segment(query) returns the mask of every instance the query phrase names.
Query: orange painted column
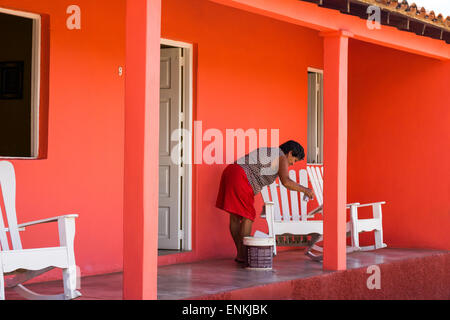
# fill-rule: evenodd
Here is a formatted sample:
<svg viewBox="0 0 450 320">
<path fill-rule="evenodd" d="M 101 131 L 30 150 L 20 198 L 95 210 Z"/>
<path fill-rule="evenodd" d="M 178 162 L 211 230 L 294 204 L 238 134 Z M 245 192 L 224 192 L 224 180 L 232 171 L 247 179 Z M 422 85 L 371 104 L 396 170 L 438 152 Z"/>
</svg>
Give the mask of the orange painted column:
<svg viewBox="0 0 450 320">
<path fill-rule="evenodd" d="M 157 299 L 157 255 L 158 233 L 158 194 L 159 128 L 160 50 L 161 22 L 161 0 L 126 0 L 126 25 L 125 114 L 124 204 L 123 228 L 124 232 L 124 259 L 123 298 L 129 300 L 146 300 Z"/>
<path fill-rule="evenodd" d="M 324 204 L 324 254 L 323 269 L 328 270 L 346 270 L 346 215 L 347 181 L 347 112 L 348 66 L 348 37 L 350 33 L 343 31 L 320 33 L 324 38 L 324 184 L 323 200 Z"/>
</svg>

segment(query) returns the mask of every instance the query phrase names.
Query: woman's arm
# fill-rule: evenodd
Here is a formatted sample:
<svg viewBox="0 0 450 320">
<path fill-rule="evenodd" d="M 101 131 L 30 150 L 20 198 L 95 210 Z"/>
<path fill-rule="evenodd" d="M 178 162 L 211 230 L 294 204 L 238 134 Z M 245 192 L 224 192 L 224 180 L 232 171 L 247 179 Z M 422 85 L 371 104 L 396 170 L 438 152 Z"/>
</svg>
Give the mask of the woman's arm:
<svg viewBox="0 0 450 320">
<path fill-rule="evenodd" d="M 279 159 L 279 170 L 278 174 L 281 182 L 287 189 L 299 192 L 302 192 L 308 196 L 311 200 L 314 198 L 314 194 L 312 190 L 308 188 L 306 188 L 296 183 L 292 180 L 290 179 L 289 174 L 289 165 L 288 161 L 285 156 L 280 156 Z"/>
</svg>

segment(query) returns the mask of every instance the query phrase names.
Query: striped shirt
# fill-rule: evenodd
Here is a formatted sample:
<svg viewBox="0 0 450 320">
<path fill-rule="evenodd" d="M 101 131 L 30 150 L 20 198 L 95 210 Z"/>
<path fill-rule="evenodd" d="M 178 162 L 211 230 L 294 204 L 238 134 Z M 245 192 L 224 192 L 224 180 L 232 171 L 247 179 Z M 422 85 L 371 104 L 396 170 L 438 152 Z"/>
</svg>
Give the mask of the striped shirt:
<svg viewBox="0 0 450 320">
<path fill-rule="evenodd" d="M 243 168 L 255 195 L 261 192 L 262 188 L 273 183 L 276 179 L 278 175 L 278 169 L 279 167 L 278 158 L 285 153 L 279 148 L 270 148 L 264 147 L 255 150 L 234 162 Z"/>
</svg>

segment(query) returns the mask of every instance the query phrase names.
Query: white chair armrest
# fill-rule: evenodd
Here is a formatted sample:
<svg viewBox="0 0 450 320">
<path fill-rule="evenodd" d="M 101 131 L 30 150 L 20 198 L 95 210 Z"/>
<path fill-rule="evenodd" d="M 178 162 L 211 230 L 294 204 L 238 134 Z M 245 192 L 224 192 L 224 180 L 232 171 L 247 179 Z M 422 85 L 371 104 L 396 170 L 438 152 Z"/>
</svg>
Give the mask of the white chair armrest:
<svg viewBox="0 0 450 320">
<path fill-rule="evenodd" d="M 307 214 L 307 218 L 311 218 L 312 217 L 316 214 L 321 213 L 319 212 L 323 212 L 323 205 L 320 206 L 308 213 Z"/>
<path fill-rule="evenodd" d="M 61 219 L 72 218 L 78 218 L 78 216 L 77 214 L 73 214 L 71 215 L 67 215 L 50 218 L 26 223 L 18 225 L 18 228 L 24 228 L 30 226 L 41 224 L 49 223 L 52 222 L 56 222 Z"/>
<path fill-rule="evenodd" d="M 20 232 L 25 231 L 25 228 L 23 227 L 19 227 L 18 230 Z M 4 228 L 5 232 L 9 232 L 10 231 L 9 228 L 5 228 L 5 230 Z"/>
<path fill-rule="evenodd" d="M 274 205 L 274 202 L 270 201 L 266 201 L 268 202 L 264 202 L 263 210 L 262 211 L 260 215 L 261 218 L 266 218 L 266 216 L 265 209 L 266 205 Z"/>
<path fill-rule="evenodd" d="M 353 206 L 358 206 L 361 204 L 357 202 L 356 203 L 352 203 L 346 204 L 346 208 L 349 209 Z"/>
<path fill-rule="evenodd" d="M 384 201 L 381 202 L 377 202 L 364 204 L 355 204 L 358 208 L 371 206 L 378 205 L 382 205 L 387 203 Z"/>
</svg>

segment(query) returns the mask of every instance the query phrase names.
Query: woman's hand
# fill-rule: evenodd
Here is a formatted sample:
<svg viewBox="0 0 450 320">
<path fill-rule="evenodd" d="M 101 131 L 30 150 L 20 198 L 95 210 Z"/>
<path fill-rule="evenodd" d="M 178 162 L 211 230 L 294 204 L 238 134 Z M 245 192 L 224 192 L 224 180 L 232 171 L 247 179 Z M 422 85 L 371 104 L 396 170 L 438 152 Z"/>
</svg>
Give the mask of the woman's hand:
<svg viewBox="0 0 450 320">
<path fill-rule="evenodd" d="M 289 164 L 287 159 L 284 155 L 279 158 L 279 171 L 278 173 L 281 183 L 289 190 L 300 192 L 302 192 L 306 195 L 307 195 L 310 200 L 314 200 L 314 194 L 312 190 L 308 188 L 302 186 L 298 184 L 289 178 L 289 169 L 288 171 Z"/>
<path fill-rule="evenodd" d="M 305 190 L 301 191 L 311 200 L 315 199 L 314 198 L 314 193 L 311 189 L 307 188 L 302 188 Z"/>
</svg>

